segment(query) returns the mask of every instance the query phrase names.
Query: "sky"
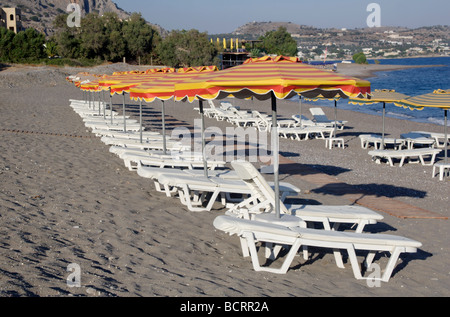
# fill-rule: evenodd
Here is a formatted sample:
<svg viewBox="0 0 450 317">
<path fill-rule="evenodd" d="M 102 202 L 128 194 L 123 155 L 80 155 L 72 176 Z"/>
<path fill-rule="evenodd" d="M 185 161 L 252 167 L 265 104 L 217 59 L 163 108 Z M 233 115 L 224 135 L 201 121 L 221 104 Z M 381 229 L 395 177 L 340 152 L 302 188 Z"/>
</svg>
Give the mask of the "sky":
<svg viewBox="0 0 450 317">
<path fill-rule="evenodd" d="M 137 0 L 113 0 L 119 7 L 129 12 L 140 12 L 147 21 L 159 25 L 167 30 L 195 29 L 211 34 L 230 33 L 239 27 L 249 22 L 287 22 L 323 28 L 360 28 L 367 27 L 367 19 L 373 12 L 368 12 L 367 8 L 370 3 L 379 3 L 381 26 L 399 26 L 413 28 L 436 25 L 450 25 L 450 0 L 323 0 L 309 1 L 299 0 L 231 0 L 222 1 L 212 0 L 169 0 L 159 1 Z"/>
</svg>

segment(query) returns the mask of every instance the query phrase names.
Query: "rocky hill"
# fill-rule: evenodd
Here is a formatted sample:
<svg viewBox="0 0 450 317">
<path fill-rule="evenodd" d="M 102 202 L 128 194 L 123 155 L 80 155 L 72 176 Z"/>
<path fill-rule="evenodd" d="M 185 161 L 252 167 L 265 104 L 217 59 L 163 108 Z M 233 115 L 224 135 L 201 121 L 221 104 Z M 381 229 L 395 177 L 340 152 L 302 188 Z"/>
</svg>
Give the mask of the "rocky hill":
<svg viewBox="0 0 450 317">
<path fill-rule="evenodd" d="M 32 27 L 42 32 L 48 36 L 54 35 L 53 22 L 55 17 L 61 14 L 66 14 L 67 7 L 70 2 L 75 2 L 80 4 L 83 15 L 95 12 L 101 14 L 108 12 L 114 12 L 118 14 L 119 18 L 126 19 L 132 14 L 120 8 L 111 0 L 29 0 L 0 0 L 0 7 L 16 7 L 21 9 L 22 15 L 22 25 L 26 28 Z M 161 27 L 152 24 L 161 33 L 165 32 Z"/>
</svg>

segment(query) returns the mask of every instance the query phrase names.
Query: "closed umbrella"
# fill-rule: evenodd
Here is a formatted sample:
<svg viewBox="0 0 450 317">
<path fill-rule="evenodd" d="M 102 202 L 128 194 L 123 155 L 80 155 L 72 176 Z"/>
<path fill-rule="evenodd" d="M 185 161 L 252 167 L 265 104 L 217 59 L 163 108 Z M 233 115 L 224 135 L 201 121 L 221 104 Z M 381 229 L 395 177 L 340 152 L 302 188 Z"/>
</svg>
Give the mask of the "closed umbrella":
<svg viewBox="0 0 450 317">
<path fill-rule="evenodd" d="M 273 153 L 276 203 L 275 207 L 276 217 L 280 217 L 278 156 L 277 99 L 287 99 L 299 94 L 311 98 L 321 95 L 328 99 L 339 95 L 343 98 L 354 97 L 366 97 L 370 92 L 370 82 L 322 70 L 299 62 L 298 58 L 280 56 L 274 57 L 266 57 L 248 60 L 241 65 L 184 82 L 175 85 L 175 100 L 187 100 L 192 103 L 196 98 L 203 100 L 223 99 L 231 94 L 237 98 L 243 99 L 253 97 L 259 100 L 271 99 L 272 119 Z"/>
<path fill-rule="evenodd" d="M 444 109 L 444 133 L 445 141 L 444 139 L 445 147 L 445 164 L 448 164 L 448 111 L 450 108 L 450 89 L 444 90 L 439 89 L 434 91 L 435 92 L 408 98 L 393 103 L 396 104 L 394 105 L 415 110 L 422 110 L 428 107 Z"/>
<path fill-rule="evenodd" d="M 385 145 L 385 115 L 386 103 L 394 103 L 404 99 L 408 98 L 408 96 L 404 94 L 399 93 L 394 90 L 383 89 L 381 90 L 377 89 L 372 92 L 370 99 L 364 98 L 350 98 L 349 101 L 350 104 L 365 105 L 369 105 L 377 103 L 383 103 L 382 122 L 382 138 L 381 149 L 384 149 Z"/>
</svg>

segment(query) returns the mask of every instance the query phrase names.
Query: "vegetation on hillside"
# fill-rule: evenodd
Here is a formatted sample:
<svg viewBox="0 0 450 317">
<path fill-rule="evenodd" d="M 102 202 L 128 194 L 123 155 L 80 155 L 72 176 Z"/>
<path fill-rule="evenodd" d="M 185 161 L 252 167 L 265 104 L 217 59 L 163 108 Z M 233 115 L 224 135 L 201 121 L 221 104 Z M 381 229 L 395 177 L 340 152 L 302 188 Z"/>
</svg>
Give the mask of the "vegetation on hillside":
<svg viewBox="0 0 450 317">
<path fill-rule="evenodd" d="M 140 14 L 134 13 L 126 20 L 120 20 L 116 13 L 107 13 L 101 16 L 96 13 L 90 13 L 81 19 L 81 27 L 70 27 L 67 22 L 68 14 L 58 15 L 54 22 L 54 27 L 57 31 L 55 35 L 48 39 L 41 33 L 31 28 L 16 34 L 4 28 L 0 29 L 0 62 L 13 63 L 42 63 L 52 65 L 88 66 L 109 62 L 120 62 L 125 58 L 127 62 L 132 62 L 144 64 L 161 64 L 172 67 L 183 67 L 209 65 L 219 65 L 220 61 L 219 55 L 224 49 L 218 43 L 209 40 L 207 33 L 202 33 L 196 30 L 175 30 L 163 39 L 158 32 L 144 20 Z M 263 53 L 291 56 L 297 55 L 297 45 L 285 28 L 281 27 L 275 31 L 270 31 L 260 38 L 262 42 L 252 52 L 252 56 L 259 55 Z"/>
</svg>

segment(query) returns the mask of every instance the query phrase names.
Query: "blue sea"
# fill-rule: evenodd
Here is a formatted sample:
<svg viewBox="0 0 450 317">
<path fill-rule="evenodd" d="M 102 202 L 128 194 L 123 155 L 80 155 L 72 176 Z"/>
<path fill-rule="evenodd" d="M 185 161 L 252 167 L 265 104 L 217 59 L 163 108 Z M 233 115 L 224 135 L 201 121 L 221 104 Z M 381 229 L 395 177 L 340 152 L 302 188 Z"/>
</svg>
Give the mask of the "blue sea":
<svg viewBox="0 0 450 317">
<path fill-rule="evenodd" d="M 446 65 L 444 66 L 408 69 L 392 71 L 375 72 L 374 77 L 367 78 L 371 83 L 371 89 L 391 89 L 409 96 L 413 96 L 430 93 L 437 89 L 450 89 L 450 57 L 427 57 L 423 58 L 385 59 L 379 60 L 380 64 L 391 65 Z M 420 122 L 431 123 L 444 126 L 444 111 L 441 109 L 428 108 L 421 111 L 415 110 L 414 111 L 395 106 L 392 104 L 386 104 L 386 116 L 402 119 Z M 357 111 L 382 116 L 382 108 L 381 104 L 361 106 L 351 105 L 342 100 L 338 102 L 338 109 L 343 109 Z M 330 107 L 334 107 L 334 102 L 330 101 L 318 101 L 312 103 L 321 106 Z M 374 60 L 369 60 L 370 65 L 374 63 Z"/>
</svg>

